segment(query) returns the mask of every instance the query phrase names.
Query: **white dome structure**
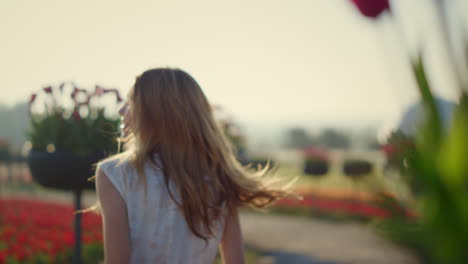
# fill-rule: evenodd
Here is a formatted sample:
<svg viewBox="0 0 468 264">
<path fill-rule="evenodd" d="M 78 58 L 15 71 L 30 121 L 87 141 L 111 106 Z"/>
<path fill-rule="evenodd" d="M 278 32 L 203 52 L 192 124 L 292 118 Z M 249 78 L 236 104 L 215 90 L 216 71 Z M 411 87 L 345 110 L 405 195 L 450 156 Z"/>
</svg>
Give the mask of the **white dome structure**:
<svg viewBox="0 0 468 264">
<path fill-rule="evenodd" d="M 407 108 L 404 112 L 396 129 L 409 136 L 413 136 L 416 132 L 421 123 L 424 119 L 424 110 L 422 101 L 420 101 L 412 105 Z M 456 103 L 439 97 L 435 97 L 436 105 L 441 119 L 442 125 L 444 129 L 448 129 L 451 123 L 453 111 Z"/>
<path fill-rule="evenodd" d="M 378 139 L 381 144 L 385 144 L 388 138 L 393 131 L 400 131 L 408 136 L 414 136 L 421 124 L 424 119 L 424 110 L 422 101 L 421 100 L 415 103 L 414 103 L 406 108 L 399 117 L 394 118 L 391 122 L 387 122 L 379 129 L 378 134 Z M 442 125 L 444 129 L 448 129 L 451 123 L 453 111 L 457 103 L 439 97 L 435 97 L 436 105 L 439 111 L 440 116 L 442 121 Z"/>
</svg>

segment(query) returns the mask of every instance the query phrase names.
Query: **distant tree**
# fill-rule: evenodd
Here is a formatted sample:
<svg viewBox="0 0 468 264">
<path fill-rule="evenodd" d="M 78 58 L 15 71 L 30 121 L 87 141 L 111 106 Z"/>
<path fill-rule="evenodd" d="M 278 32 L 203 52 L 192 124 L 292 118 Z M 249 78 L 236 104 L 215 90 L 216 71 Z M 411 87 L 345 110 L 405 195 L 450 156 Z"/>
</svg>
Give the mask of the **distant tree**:
<svg viewBox="0 0 468 264">
<path fill-rule="evenodd" d="M 374 139 L 370 139 L 367 145 L 367 148 L 373 150 L 379 150 L 381 147 L 381 145 L 376 138 L 372 138 Z"/>
<path fill-rule="evenodd" d="M 330 148 L 347 149 L 350 145 L 350 141 L 349 137 L 346 133 L 329 128 L 324 130 L 319 134 L 318 141 L 319 145 Z"/>
<path fill-rule="evenodd" d="M 305 129 L 296 127 L 297 128 L 292 128 L 287 131 L 286 136 L 285 147 L 292 148 L 303 148 L 308 146 L 314 143 L 314 141 L 312 137 L 307 133 Z"/>
<path fill-rule="evenodd" d="M 10 142 L 13 149 L 19 149 L 23 144 L 26 140 L 26 132 L 29 122 L 27 107 L 27 103 L 22 102 L 15 105 L 11 107 L 0 105 L 0 137 L 6 138 Z"/>
<path fill-rule="evenodd" d="M 0 162 L 4 162 L 9 161 L 11 156 L 9 143 L 7 139 L 5 138 L 0 137 Z"/>
<path fill-rule="evenodd" d="M 363 131 L 362 130 L 359 134 L 359 137 L 361 144 L 360 148 L 361 147 L 372 150 L 379 150 L 381 146 L 377 138 L 377 131 L 374 129 L 368 129 Z"/>
</svg>

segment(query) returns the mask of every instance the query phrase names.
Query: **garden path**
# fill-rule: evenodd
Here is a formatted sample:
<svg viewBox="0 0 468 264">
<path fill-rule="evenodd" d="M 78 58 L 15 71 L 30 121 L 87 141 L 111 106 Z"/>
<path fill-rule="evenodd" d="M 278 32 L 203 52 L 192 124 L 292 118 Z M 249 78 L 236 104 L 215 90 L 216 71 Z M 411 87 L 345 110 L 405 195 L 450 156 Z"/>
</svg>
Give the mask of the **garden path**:
<svg viewBox="0 0 468 264">
<path fill-rule="evenodd" d="M 247 244 L 253 245 L 278 257 L 275 263 L 320 264 L 330 264 L 334 263 L 345 264 L 410 264 L 417 263 L 416 259 L 403 249 L 392 244 L 380 237 L 368 227 L 362 224 L 345 222 L 334 222 L 317 219 L 308 219 L 282 215 L 261 215 L 257 213 L 242 213 L 241 222 L 244 235 L 244 239 Z M 289 257 L 298 261 L 293 263 Z"/>
</svg>

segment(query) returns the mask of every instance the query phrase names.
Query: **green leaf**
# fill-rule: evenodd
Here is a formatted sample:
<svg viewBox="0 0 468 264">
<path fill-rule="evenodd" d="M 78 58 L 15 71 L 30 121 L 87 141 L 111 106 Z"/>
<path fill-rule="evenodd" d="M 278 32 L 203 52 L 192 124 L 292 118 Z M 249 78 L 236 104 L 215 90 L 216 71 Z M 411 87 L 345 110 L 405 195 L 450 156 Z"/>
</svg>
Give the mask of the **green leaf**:
<svg viewBox="0 0 468 264">
<path fill-rule="evenodd" d="M 464 109 L 467 106 L 461 105 L 455 110 L 455 113 L 452 126 L 447 137 L 444 142 L 439 157 L 439 166 L 442 172 L 443 178 L 447 184 L 448 184 L 453 188 L 463 188 L 466 183 L 466 178 L 468 174 L 468 163 L 466 160 L 468 156 L 468 143 L 467 139 L 468 131 L 468 115 Z"/>
</svg>

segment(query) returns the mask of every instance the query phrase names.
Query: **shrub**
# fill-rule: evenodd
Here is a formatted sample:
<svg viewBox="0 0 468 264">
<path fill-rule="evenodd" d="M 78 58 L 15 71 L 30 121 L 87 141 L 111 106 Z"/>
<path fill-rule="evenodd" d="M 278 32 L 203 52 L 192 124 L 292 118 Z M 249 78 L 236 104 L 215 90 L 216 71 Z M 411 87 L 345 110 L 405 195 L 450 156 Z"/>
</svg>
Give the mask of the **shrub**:
<svg viewBox="0 0 468 264">
<path fill-rule="evenodd" d="M 10 161 L 11 157 L 10 149 L 9 146 L 8 141 L 0 139 L 0 162 L 6 162 Z"/>
</svg>

